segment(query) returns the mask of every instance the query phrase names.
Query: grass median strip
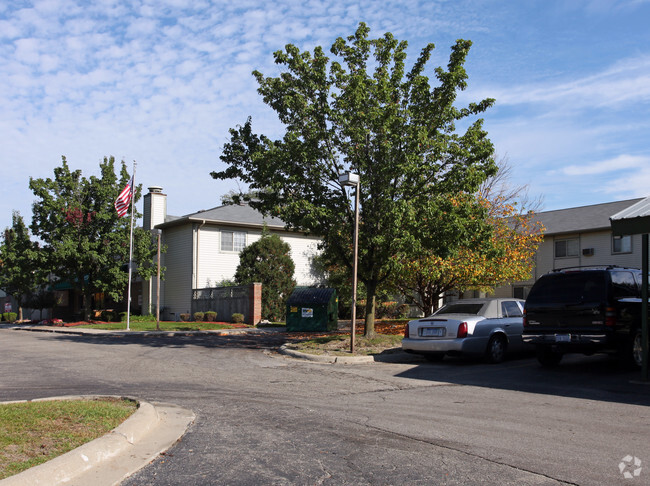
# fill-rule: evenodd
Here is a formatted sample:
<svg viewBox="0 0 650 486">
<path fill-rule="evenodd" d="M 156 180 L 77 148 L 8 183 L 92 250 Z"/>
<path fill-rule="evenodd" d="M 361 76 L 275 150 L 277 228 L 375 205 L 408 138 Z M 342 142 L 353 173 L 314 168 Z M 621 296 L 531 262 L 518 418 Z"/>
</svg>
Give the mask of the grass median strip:
<svg viewBox="0 0 650 486">
<path fill-rule="evenodd" d="M 116 427 L 132 414 L 137 409 L 137 403 L 132 400 L 114 398 L 103 398 L 95 400 L 69 400 L 0 404 L 0 480 L 47 461 L 67 452 L 105 434 Z"/>
<path fill-rule="evenodd" d="M 325 336 L 290 344 L 289 348 L 312 354 L 319 354 L 341 356 L 349 355 L 350 339 L 350 335 L 339 335 Z M 387 335 L 379 334 L 372 338 L 367 338 L 363 336 L 355 336 L 355 354 L 360 355 L 372 355 L 381 353 L 401 346 L 402 335 Z"/>
</svg>

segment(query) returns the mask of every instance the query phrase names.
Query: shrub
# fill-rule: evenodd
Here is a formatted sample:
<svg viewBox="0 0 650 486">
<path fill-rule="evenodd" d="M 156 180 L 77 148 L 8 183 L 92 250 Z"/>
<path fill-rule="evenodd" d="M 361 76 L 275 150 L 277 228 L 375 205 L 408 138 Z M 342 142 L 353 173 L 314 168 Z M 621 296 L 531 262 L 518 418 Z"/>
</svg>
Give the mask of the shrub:
<svg viewBox="0 0 650 486">
<path fill-rule="evenodd" d="M 410 305 L 406 304 L 402 304 L 398 306 L 397 316 L 396 314 L 395 318 L 400 319 L 405 319 L 409 317 L 410 307 Z"/>
<path fill-rule="evenodd" d="M 3 320 L 7 321 L 7 322 L 11 323 L 15 322 L 17 317 L 17 313 L 13 312 L 2 313 Z"/>
<path fill-rule="evenodd" d="M 204 312 L 195 312 L 194 315 L 194 321 L 197 322 L 203 322 L 204 320 L 205 315 Z"/>
<path fill-rule="evenodd" d="M 217 312 L 213 311 L 208 311 L 206 312 L 205 313 L 205 320 L 209 322 L 216 322 Z"/>
<path fill-rule="evenodd" d="M 189 322 L 190 320 L 191 315 L 188 313 L 181 313 L 180 315 L 179 313 L 180 320 L 184 322 Z"/>
<path fill-rule="evenodd" d="M 244 321 L 244 315 L 240 313 L 233 313 L 231 318 L 231 322 L 234 323 L 243 323 Z"/>
<path fill-rule="evenodd" d="M 101 313 L 100 317 L 102 321 L 107 322 L 111 322 L 115 320 L 118 314 L 114 311 L 110 310 L 102 310 Z"/>
<path fill-rule="evenodd" d="M 243 285 L 258 282 L 262 283 L 262 317 L 272 321 L 283 320 L 286 313 L 286 302 L 296 285 L 294 278 L 295 265 L 290 255 L 291 247 L 276 234 L 270 235 L 265 227 L 262 234 L 262 238 L 247 246 L 240 252 L 240 262 L 236 270 L 235 279 L 238 284 Z"/>
</svg>

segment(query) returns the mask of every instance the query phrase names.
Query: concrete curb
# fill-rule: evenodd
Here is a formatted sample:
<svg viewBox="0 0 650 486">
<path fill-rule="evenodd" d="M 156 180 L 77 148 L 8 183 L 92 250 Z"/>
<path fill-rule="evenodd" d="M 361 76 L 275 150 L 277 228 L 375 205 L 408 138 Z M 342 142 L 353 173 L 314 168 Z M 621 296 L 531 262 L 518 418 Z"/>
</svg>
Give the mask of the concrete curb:
<svg viewBox="0 0 650 486">
<path fill-rule="evenodd" d="M 348 356 L 318 355 L 310 354 L 291 349 L 286 344 L 279 348 L 279 353 L 293 358 L 311 361 L 320 363 L 337 364 L 366 364 L 378 362 L 414 362 L 421 361 L 421 358 L 401 351 L 397 351 L 389 354 L 384 354 L 361 356 Z"/>
<path fill-rule="evenodd" d="M 148 463 L 179 440 L 195 417 L 194 413 L 171 404 L 143 402 L 127 397 L 114 397 L 109 398 L 127 398 L 138 402 L 138 409 L 125 421 L 109 433 L 47 462 L 0 481 L 1 486 L 56 485 L 83 485 L 92 484 L 97 486 L 116 485 Z M 99 399 L 107 396 L 68 396 L 22 401 L 22 403 L 41 401 L 66 400 Z M 16 401 L 3 403 L 21 403 Z"/>
</svg>

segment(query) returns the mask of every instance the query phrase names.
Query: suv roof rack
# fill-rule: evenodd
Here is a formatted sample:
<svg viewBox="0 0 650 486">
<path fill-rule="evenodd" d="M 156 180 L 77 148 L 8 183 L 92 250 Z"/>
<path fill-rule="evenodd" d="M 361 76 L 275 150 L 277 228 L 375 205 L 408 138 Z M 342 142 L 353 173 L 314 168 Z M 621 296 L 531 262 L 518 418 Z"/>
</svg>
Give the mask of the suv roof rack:
<svg viewBox="0 0 650 486">
<path fill-rule="evenodd" d="M 627 270 L 640 270 L 636 268 L 627 267 L 623 267 L 616 265 L 588 265 L 586 266 L 575 266 L 565 267 L 553 269 L 548 273 L 560 272 L 569 270 L 610 270 L 614 269 Z"/>
</svg>

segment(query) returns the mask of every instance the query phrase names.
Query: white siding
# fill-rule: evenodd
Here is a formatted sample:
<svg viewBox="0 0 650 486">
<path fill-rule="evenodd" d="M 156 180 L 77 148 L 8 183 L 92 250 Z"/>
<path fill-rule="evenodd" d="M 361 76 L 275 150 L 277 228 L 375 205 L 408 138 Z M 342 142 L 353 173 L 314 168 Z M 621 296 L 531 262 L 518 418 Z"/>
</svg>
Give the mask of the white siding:
<svg viewBox="0 0 650 486">
<path fill-rule="evenodd" d="M 312 259 L 318 252 L 317 246 L 320 239 L 309 236 L 285 233 L 280 235 L 282 239 L 290 245 L 291 249 L 291 256 L 295 265 L 295 277 L 296 281 L 299 286 L 311 285 L 317 283 L 315 277 L 312 273 Z"/>
<path fill-rule="evenodd" d="M 194 284 L 196 288 L 202 288 L 215 286 L 224 279 L 232 279 L 239 263 L 239 252 L 222 252 L 220 246 L 221 230 L 226 228 L 221 228 L 216 226 L 203 226 L 198 232 L 197 236 L 198 244 L 197 274 Z M 227 228 L 230 231 L 243 231 L 247 233 L 246 244 L 250 244 L 250 231 L 239 229 L 241 228 Z"/>
<path fill-rule="evenodd" d="M 167 247 L 167 251 L 163 256 L 162 266 L 166 267 L 163 281 L 161 285 L 161 307 L 165 307 L 164 319 L 177 318 L 180 313 L 189 313 L 191 308 L 192 280 L 192 228 L 190 224 L 166 229 L 163 234 L 163 242 Z"/>
<path fill-rule="evenodd" d="M 597 266 L 612 265 L 636 268 L 641 268 L 641 235 L 633 235 L 632 240 L 632 253 L 614 254 L 612 246 L 612 234 L 610 230 L 571 234 L 553 235 L 546 236 L 538 249 L 535 259 L 536 266 L 533 272 L 534 278 L 526 282 L 517 282 L 512 285 L 506 285 L 496 288 L 494 294 L 496 296 L 512 296 L 512 286 L 531 286 L 535 280 L 545 273 L 557 268 L 563 268 L 575 266 Z M 579 252 L 577 257 L 563 258 L 555 258 L 554 251 L 555 241 L 573 238 L 579 239 Z M 593 255 L 583 255 L 584 249 L 593 249 Z"/>
<path fill-rule="evenodd" d="M 262 231 L 258 229 L 250 229 L 234 227 L 223 227 L 206 225 L 200 228 L 195 236 L 195 246 L 198 250 L 198 255 L 195 279 L 193 283 L 195 289 L 214 286 L 225 279 L 233 279 L 239 262 L 239 252 L 222 251 L 220 247 L 221 231 L 242 231 L 246 233 L 246 245 L 250 245 L 261 238 Z M 311 258 L 317 251 L 318 238 L 284 232 L 277 232 L 281 239 L 289 244 L 291 248 L 291 256 L 295 265 L 295 272 L 294 277 L 299 285 L 309 285 L 315 283 L 314 278 L 311 274 Z"/>
</svg>

